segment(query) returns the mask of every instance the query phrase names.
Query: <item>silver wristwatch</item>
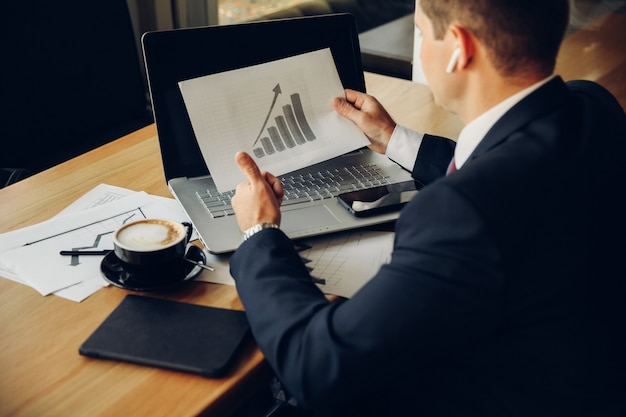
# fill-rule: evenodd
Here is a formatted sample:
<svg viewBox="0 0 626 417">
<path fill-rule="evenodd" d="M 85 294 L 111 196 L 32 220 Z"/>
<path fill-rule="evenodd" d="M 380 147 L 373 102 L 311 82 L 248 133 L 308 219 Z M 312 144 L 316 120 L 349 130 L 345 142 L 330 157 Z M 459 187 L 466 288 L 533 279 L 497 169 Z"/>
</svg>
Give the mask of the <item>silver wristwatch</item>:
<svg viewBox="0 0 626 417">
<path fill-rule="evenodd" d="M 245 230 L 242 235 L 243 241 L 244 241 L 250 238 L 250 237 L 264 229 L 271 228 L 277 229 L 280 227 L 276 224 L 272 223 L 259 223 Z"/>
</svg>

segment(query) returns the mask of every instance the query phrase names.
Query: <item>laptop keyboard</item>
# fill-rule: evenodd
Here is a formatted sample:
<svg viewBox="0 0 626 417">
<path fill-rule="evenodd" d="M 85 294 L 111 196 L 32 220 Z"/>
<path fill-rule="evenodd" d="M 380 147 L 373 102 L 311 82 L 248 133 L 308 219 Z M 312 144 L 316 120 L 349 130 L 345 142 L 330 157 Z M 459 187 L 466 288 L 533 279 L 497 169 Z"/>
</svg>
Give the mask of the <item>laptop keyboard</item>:
<svg viewBox="0 0 626 417">
<path fill-rule="evenodd" d="M 357 190 L 369 188 L 389 183 L 389 177 L 383 174 L 375 164 L 366 166 L 355 166 L 298 175 L 292 175 L 288 174 L 280 178 L 283 184 L 285 192 L 282 206 L 305 203 L 312 201 L 332 198 L 342 193 Z M 234 214 L 231 203 L 231 199 L 234 194 L 234 190 L 220 193 L 215 188 L 196 193 L 203 202 L 214 219 Z"/>
</svg>

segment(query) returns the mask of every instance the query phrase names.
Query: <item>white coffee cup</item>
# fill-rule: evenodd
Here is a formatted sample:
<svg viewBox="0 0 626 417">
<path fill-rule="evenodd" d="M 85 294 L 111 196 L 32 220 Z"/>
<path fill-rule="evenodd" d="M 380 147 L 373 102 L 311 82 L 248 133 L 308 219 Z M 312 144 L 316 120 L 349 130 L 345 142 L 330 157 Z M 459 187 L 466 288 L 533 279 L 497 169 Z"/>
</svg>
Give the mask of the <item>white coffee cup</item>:
<svg viewBox="0 0 626 417">
<path fill-rule="evenodd" d="M 181 258 L 185 255 L 185 251 L 193 230 L 190 223 L 180 223 L 165 219 L 142 219 L 122 226 L 115 233 L 113 238 L 114 254 L 123 262 L 134 266 L 149 267 L 157 267 Z"/>
</svg>

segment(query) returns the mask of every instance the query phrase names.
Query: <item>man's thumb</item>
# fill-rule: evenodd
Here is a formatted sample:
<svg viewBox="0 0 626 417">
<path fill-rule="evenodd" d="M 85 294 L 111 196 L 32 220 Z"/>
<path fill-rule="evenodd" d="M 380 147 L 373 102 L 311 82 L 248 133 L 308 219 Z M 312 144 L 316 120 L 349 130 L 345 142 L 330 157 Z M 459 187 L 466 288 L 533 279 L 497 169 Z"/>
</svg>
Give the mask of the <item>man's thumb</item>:
<svg viewBox="0 0 626 417">
<path fill-rule="evenodd" d="M 340 97 L 336 97 L 333 102 L 334 109 L 341 115 L 346 116 L 348 116 L 354 109 L 352 105 L 344 99 Z"/>
<path fill-rule="evenodd" d="M 253 159 L 246 153 L 240 150 L 235 156 L 235 160 L 239 168 L 244 175 L 250 182 L 258 180 L 261 176 L 260 171 L 257 165 Z"/>
</svg>

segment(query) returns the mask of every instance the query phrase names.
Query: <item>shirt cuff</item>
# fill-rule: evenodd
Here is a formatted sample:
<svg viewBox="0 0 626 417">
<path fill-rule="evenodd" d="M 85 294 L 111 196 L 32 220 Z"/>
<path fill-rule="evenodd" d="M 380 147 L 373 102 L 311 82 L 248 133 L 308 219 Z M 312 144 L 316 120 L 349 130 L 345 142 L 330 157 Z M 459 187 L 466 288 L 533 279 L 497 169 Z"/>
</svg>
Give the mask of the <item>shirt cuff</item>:
<svg viewBox="0 0 626 417">
<path fill-rule="evenodd" d="M 396 124 L 396 126 L 387 146 L 386 156 L 407 170 L 412 172 L 424 135 L 424 134 Z"/>
</svg>

